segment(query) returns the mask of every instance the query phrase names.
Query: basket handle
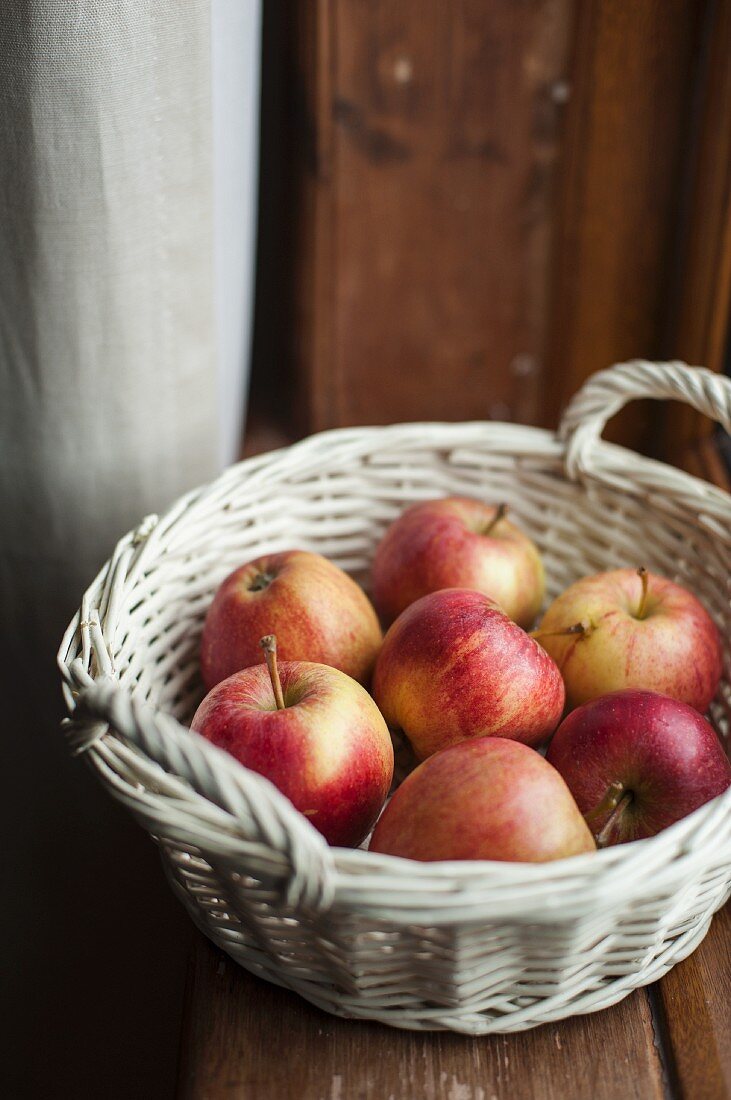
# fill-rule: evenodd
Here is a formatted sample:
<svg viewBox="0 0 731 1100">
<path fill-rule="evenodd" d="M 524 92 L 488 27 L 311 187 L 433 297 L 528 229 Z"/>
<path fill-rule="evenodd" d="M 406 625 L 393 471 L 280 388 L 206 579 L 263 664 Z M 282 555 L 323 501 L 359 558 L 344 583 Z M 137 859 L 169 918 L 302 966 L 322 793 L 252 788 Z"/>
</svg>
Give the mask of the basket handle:
<svg viewBox="0 0 731 1100">
<path fill-rule="evenodd" d="M 571 400 L 561 419 L 558 436 L 566 443 L 565 465 L 568 476 L 574 481 L 587 475 L 603 479 L 607 456 L 600 438 L 606 422 L 629 401 L 646 398 L 681 400 L 720 424 L 731 433 L 731 380 L 705 368 L 689 366 L 681 362 L 651 362 L 643 360 L 634 360 L 597 372 L 591 376 Z"/>
<path fill-rule="evenodd" d="M 72 721 L 68 724 L 71 742 L 79 751 L 94 750 L 95 743 L 111 729 L 171 774 L 186 780 L 196 792 L 234 817 L 231 832 L 243 851 L 254 857 L 258 875 L 264 867 L 293 908 L 303 905 L 314 911 L 325 911 L 333 900 L 334 855 L 323 837 L 267 779 L 243 767 L 230 756 L 164 713 L 136 699 L 108 673 L 93 681 L 78 659 L 70 669 L 73 679 L 85 685 L 78 693 Z M 172 816 L 184 832 L 187 816 L 183 804 L 166 806 L 166 818 Z M 221 851 L 230 855 L 232 835 L 227 837 Z"/>
</svg>

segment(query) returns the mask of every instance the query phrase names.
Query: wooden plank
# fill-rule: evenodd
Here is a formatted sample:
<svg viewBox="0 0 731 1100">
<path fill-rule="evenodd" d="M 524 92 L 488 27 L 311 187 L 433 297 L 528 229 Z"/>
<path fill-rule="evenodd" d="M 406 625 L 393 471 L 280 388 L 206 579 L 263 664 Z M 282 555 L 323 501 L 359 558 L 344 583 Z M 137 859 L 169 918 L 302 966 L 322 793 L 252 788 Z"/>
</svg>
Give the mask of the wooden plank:
<svg viewBox="0 0 731 1100">
<path fill-rule="evenodd" d="M 503 0 L 406 0 L 397 6 L 382 0 L 301 0 L 267 5 L 265 16 L 264 108 L 259 267 L 251 409 L 297 434 L 341 424 L 405 419 L 497 416 L 554 426 L 562 407 L 588 374 L 626 356 L 678 356 L 722 369 L 731 296 L 731 0 L 539 0 L 529 5 Z M 689 411 L 630 408 L 609 436 L 655 452 L 659 449 L 677 461 L 699 433 L 699 418 Z"/>
<path fill-rule="evenodd" d="M 676 251 L 690 108 L 707 3 L 684 0 L 587 0 L 578 7 L 559 205 L 548 361 L 550 384 L 545 400 L 546 422 L 555 423 L 562 407 L 588 375 L 617 361 L 635 357 L 658 358 L 667 353 L 667 318 L 670 283 Z M 608 436 L 635 447 L 648 444 L 657 414 L 634 405 L 622 413 Z"/>
<path fill-rule="evenodd" d="M 617 1100 L 662 1100 L 663 1082 L 647 994 L 639 990 L 611 1010 L 516 1034 L 471 1038 L 441 1032 L 415 1033 L 366 1022 L 341 1020 L 321 1012 L 293 994 L 253 978 L 199 936 L 192 955 L 182 1042 L 178 1096 L 192 1100 L 221 1100 L 235 1097 L 244 1100 L 323 1100 L 385 1100 L 528 1100 Z"/>
<path fill-rule="evenodd" d="M 666 1032 L 671 1044 L 674 1072 L 682 1096 L 688 1100 L 727 1100 L 731 1093 L 731 906 L 727 905 L 715 918 L 707 937 L 696 951 L 667 974 L 659 984 L 661 1001 L 664 1011 Z"/>
<path fill-rule="evenodd" d="M 657 996 L 662 1015 L 662 1025 L 671 1049 L 671 1074 L 676 1080 L 682 1095 L 690 1100 L 726 1100 L 731 1094 L 731 902 L 715 917 L 708 935 L 696 951 L 672 970 L 658 983 Z M 686 452 L 686 467 L 697 476 L 703 477 L 728 491 L 731 487 L 728 470 L 712 439 L 704 439 L 691 451 Z"/>
<path fill-rule="evenodd" d="M 668 341 L 674 355 L 689 362 L 722 372 L 727 368 L 731 330 L 731 64 L 731 0 L 717 0 L 710 7 L 705 30 L 705 43 L 693 122 L 694 140 L 688 150 L 686 163 L 687 227 L 680 254 L 675 292 L 671 303 Z M 714 429 L 713 423 L 685 405 L 671 404 L 666 408 L 663 423 L 661 457 L 684 466 L 686 452 L 701 439 L 709 439 Z"/>
<path fill-rule="evenodd" d="M 303 384 L 301 431 L 337 425 L 426 418 L 466 419 L 489 416 L 535 421 L 540 413 L 538 400 L 545 335 L 552 204 L 573 0 L 540 0 L 528 5 L 506 0 L 464 0 L 449 6 L 438 0 L 301 2 L 289 22 L 302 124 L 294 173 L 302 185 L 293 198 L 295 221 L 291 260 L 296 316 L 293 344 L 297 376 Z"/>
</svg>

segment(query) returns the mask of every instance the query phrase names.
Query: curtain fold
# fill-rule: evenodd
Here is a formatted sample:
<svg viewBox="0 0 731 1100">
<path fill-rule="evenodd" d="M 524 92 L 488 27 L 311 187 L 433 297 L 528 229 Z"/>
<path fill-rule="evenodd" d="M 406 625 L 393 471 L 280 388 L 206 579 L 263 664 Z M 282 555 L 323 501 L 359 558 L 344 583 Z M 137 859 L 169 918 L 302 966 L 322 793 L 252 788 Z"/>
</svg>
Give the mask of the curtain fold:
<svg viewBox="0 0 731 1100">
<path fill-rule="evenodd" d="M 240 452 L 247 391 L 253 320 L 259 157 L 260 64 L 262 0 L 212 0 L 212 99 L 214 178 L 214 257 L 216 326 L 218 349 L 219 458 L 223 464 L 234 462 Z"/>
<path fill-rule="evenodd" d="M 79 762 L 70 760 L 58 729 L 62 706 L 53 657 L 63 629 L 93 575 L 123 531 L 215 472 L 219 463 L 214 294 L 210 12 L 208 0 L 6 0 L 0 7 L 0 694 L 4 756 L 3 834 L 7 890 L 2 915 L 4 1021 L 0 1092 L 9 1096 L 168 1095 L 175 1067 L 188 923 L 164 884 L 152 845 L 102 794 Z"/>
<path fill-rule="evenodd" d="M 48 539 L 73 548 L 83 577 L 115 537 L 144 512 L 154 510 L 214 470 L 217 460 L 213 295 L 209 4 L 130 0 L 100 0 L 92 4 L 39 0 L 32 4 L 10 0 L 3 9 L 4 41 L 0 91 L 0 422 L 3 444 L 0 489 L 6 519 L 2 554 L 38 552 Z"/>
</svg>

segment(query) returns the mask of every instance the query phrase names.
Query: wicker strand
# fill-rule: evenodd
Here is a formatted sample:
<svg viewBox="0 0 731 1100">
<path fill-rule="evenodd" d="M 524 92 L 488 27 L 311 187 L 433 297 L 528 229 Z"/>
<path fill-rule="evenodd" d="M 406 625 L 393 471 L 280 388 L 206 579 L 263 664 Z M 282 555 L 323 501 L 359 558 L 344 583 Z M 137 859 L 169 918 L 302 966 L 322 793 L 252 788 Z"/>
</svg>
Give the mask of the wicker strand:
<svg viewBox="0 0 731 1100">
<path fill-rule="evenodd" d="M 644 398 L 680 400 L 719 423 L 731 433 L 731 380 L 705 368 L 689 366 L 681 362 L 655 363 L 642 360 L 633 360 L 594 374 L 570 402 L 561 421 L 559 437 L 566 442 L 566 468 L 568 476 L 573 480 L 588 475 L 600 479 L 602 472 L 602 452 L 599 441 L 606 423 L 628 402 Z M 670 479 L 675 472 L 671 467 L 661 466 L 665 477 Z"/>
</svg>

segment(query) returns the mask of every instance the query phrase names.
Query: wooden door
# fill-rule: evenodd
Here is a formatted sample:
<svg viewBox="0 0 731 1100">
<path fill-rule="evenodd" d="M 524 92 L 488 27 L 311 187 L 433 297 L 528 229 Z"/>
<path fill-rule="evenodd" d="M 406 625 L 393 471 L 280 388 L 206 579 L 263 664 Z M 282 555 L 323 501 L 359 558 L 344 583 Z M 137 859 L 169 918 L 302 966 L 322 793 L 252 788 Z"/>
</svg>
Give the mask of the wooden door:
<svg viewBox="0 0 731 1100">
<path fill-rule="evenodd" d="M 731 3 L 727 0 L 457 0 L 297 0 L 284 4 L 274 0 L 265 9 L 262 225 L 249 450 L 275 439 L 339 425 L 403 420 L 497 418 L 554 426 L 565 401 L 589 373 L 622 358 L 680 356 L 723 369 L 731 288 L 731 226 L 729 177 L 731 129 Z M 670 409 L 664 417 L 629 408 L 612 429 L 615 439 L 680 460 L 702 429 L 695 415 Z"/>
</svg>

